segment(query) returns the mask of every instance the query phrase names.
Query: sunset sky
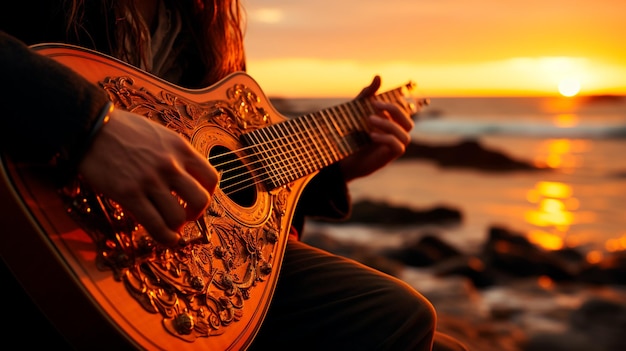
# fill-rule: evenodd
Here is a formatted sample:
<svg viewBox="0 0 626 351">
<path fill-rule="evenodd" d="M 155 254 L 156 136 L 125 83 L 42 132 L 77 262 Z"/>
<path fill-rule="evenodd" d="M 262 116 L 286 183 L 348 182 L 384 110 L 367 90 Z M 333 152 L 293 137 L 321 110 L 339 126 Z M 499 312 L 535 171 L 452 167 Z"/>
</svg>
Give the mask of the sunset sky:
<svg viewBox="0 0 626 351">
<path fill-rule="evenodd" d="M 246 43 L 248 71 L 260 84 L 266 95 L 288 97 L 353 97 L 376 73 L 383 77 L 383 88 L 392 88 L 409 80 L 415 81 L 423 93 L 430 96 L 508 96 L 559 94 L 559 86 L 583 94 L 626 94 L 626 1 L 621 0 L 369 0 L 243 0 L 247 18 Z"/>
</svg>

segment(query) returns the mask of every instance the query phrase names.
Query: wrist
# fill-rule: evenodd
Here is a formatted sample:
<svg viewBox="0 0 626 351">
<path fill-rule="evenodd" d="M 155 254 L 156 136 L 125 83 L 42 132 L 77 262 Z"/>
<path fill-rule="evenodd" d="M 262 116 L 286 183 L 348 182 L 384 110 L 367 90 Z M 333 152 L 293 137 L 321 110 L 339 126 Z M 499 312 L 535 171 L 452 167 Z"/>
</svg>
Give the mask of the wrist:
<svg viewBox="0 0 626 351">
<path fill-rule="evenodd" d="M 108 123 L 115 108 L 112 102 L 108 102 L 102 109 L 100 112 L 84 142 L 84 147 L 87 148 L 91 145 L 94 139 L 100 131 L 104 125 Z"/>
<path fill-rule="evenodd" d="M 104 126 L 109 122 L 111 115 L 115 111 L 113 103 L 109 101 L 99 110 L 98 114 L 93 121 L 90 128 L 86 129 L 82 137 L 77 138 L 73 145 L 69 145 L 62 148 L 55 158 L 55 163 L 61 175 L 61 179 L 71 178 L 76 174 L 78 166 L 91 146 L 94 140 L 98 135 Z"/>
</svg>

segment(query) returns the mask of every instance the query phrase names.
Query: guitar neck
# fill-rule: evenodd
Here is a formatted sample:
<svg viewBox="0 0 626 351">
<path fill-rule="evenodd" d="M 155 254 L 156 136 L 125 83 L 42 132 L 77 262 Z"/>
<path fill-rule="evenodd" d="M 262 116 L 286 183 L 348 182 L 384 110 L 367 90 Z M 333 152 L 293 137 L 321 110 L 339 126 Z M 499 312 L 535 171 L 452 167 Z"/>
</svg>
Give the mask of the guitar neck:
<svg viewBox="0 0 626 351">
<path fill-rule="evenodd" d="M 273 189 L 310 174 L 345 158 L 371 142 L 369 137 L 370 127 L 366 117 L 376 112 L 371 101 L 379 100 L 396 104 L 409 114 L 416 114 L 424 101 L 416 102 L 411 93 L 415 86 L 412 81 L 402 86 L 373 97 L 354 100 L 253 131 L 242 135 L 242 140 L 249 148 L 251 156 L 257 159 L 255 171 L 265 182 L 268 189 Z"/>
</svg>

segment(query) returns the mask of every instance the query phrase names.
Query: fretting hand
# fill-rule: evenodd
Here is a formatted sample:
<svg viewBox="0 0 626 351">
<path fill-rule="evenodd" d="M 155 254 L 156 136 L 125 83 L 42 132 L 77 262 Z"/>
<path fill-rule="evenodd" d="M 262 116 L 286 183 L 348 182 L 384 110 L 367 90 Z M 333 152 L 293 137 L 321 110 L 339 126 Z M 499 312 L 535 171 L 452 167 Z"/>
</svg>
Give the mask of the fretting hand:
<svg viewBox="0 0 626 351">
<path fill-rule="evenodd" d="M 371 102 L 377 111 L 375 115 L 368 116 L 372 129 L 370 135 L 372 143 L 364 147 L 360 150 L 340 162 L 340 166 L 346 181 L 348 181 L 371 174 L 401 156 L 404 152 L 411 139 L 409 132 L 410 132 L 414 125 L 410 115 L 402 110 L 398 105 L 379 101 Z M 370 97 L 374 95 L 381 85 L 381 80 L 379 76 L 375 76 L 371 84 L 363 89 L 356 98 Z"/>
</svg>

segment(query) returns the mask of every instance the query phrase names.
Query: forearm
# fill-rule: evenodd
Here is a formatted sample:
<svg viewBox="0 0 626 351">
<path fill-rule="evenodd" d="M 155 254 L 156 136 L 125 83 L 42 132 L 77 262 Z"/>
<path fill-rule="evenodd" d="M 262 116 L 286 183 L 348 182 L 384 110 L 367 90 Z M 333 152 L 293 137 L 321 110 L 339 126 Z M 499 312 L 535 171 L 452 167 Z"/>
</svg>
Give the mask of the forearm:
<svg viewBox="0 0 626 351">
<path fill-rule="evenodd" d="M 1 116 L 0 141 L 2 149 L 19 158 L 43 162 L 48 161 L 58 154 L 65 159 L 80 158 L 82 150 L 93 124 L 108 100 L 102 89 L 90 83 L 68 68 L 50 59 L 37 54 L 19 41 L 5 33 L 0 32 L 0 75 L 3 79 L 4 92 L 0 96 L 0 104 L 4 107 Z"/>
<path fill-rule="evenodd" d="M 293 221 L 293 225 L 299 233 L 302 231 L 304 225 L 305 217 L 338 221 L 344 220 L 350 215 L 351 207 L 351 201 L 346 183 L 342 174 L 339 166 L 336 164 L 320 171 L 311 181 L 307 186 L 300 199 Z"/>
</svg>

